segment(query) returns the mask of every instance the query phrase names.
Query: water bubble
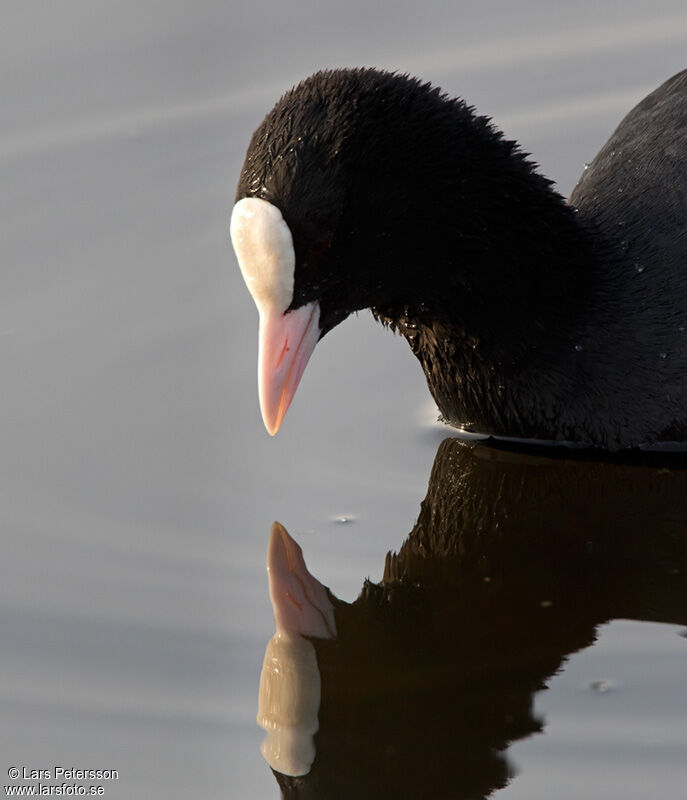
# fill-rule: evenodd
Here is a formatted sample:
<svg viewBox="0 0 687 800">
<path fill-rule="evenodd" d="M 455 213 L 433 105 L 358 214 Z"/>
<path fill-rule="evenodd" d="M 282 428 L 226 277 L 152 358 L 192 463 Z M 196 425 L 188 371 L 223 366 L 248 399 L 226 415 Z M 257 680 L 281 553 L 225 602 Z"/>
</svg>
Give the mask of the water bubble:
<svg viewBox="0 0 687 800">
<path fill-rule="evenodd" d="M 685 330 L 684 326 L 679 326 L 678 329 L 679 332 L 683 332 Z"/>
<path fill-rule="evenodd" d="M 583 349 L 582 345 L 578 344 L 577 343 L 574 347 L 575 351 L 579 352 L 583 350 Z"/>
<path fill-rule="evenodd" d="M 347 514 L 341 514 L 343 515 L 338 515 L 332 518 L 332 521 L 336 524 L 349 524 L 353 523 L 357 521 L 357 517 L 353 515 Z"/>
<path fill-rule="evenodd" d="M 667 358 L 667 354 L 666 352 L 662 352 L 659 354 L 661 359 L 665 359 Z"/>
<path fill-rule="evenodd" d="M 590 165 L 590 163 L 588 162 L 584 162 L 584 169 L 585 171 L 589 169 Z"/>
<path fill-rule="evenodd" d="M 589 682 L 589 687 L 594 691 L 601 693 L 606 693 L 614 689 L 614 685 L 611 681 L 603 680 L 597 680 Z"/>
<path fill-rule="evenodd" d="M 645 270 L 645 266 L 641 264 L 637 261 L 634 266 L 637 273 L 641 273 Z"/>
</svg>

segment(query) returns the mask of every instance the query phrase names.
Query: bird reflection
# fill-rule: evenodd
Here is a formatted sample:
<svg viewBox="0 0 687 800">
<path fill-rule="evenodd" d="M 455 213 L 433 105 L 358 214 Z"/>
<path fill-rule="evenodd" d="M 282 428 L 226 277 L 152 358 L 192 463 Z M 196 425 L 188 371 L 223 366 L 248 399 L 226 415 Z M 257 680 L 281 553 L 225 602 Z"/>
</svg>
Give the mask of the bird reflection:
<svg viewBox="0 0 687 800">
<path fill-rule="evenodd" d="M 440 445 L 417 523 L 398 552 L 388 554 L 381 583 L 366 582 L 352 605 L 338 600 L 308 572 L 298 546 L 278 523 L 273 528 L 268 563 L 277 630 L 266 655 L 261 684 L 259 722 L 271 733 L 263 749 L 285 798 L 485 798 L 508 783 L 514 772 L 504 752 L 510 743 L 544 729 L 533 710 L 534 697 L 572 653 L 593 643 L 598 625 L 616 618 L 687 623 L 687 471 L 657 466 L 541 458 L 447 439 Z"/>
</svg>

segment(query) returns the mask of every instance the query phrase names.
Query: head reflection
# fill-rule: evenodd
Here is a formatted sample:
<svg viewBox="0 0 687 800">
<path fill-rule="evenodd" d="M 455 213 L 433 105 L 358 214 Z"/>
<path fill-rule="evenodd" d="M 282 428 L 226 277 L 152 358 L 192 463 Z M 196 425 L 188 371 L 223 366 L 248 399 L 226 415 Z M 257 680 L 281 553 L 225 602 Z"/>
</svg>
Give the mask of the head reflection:
<svg viewBox="0 0 687 800">
<path fill-rule="evenodd" d="M 351 605 L 338 600 L 307 572 L 300 550 L 280 525 L 269 551 L 283 556 L 269 574 L 282 662 L 275 661 L 271 642 L 263 667 L 259 721 L 271 733 L 263 748 L 285 798 L 482 798 L 507 784 L 513 772 L 504 752 L 511 742 L 542 730 L 544 724 L 533 714 L 533 699 L 570 654 L 593 643 L 597 626 L 615 618 L 687 623 L 687 472 L 672 468 L 551 459 L 493 450 L 449 439 L 440 445 L 418 521 L 398 553 L 388 554 L 381 584 L 365 583 L 358 599 Z M 274 740 L 282 760 L 274 758 Z"/>
</svg>

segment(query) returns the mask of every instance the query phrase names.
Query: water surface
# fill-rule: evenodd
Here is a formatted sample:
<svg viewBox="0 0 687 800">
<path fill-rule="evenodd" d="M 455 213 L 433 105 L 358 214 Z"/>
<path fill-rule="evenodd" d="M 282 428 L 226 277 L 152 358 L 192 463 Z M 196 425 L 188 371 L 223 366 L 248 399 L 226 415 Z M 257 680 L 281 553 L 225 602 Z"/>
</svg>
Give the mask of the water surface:
<svg viewBox="0 0 687 800">
<path fill-rule="evenodd" d="M 441 433 L 432 432 L 424 378 L 409 350 L 363 315 L 342 325 L 318 347 L 284 427 L 273 441 L 263 431 L 256 398 L 257 318 L 227 243 L 234 186 L 250 133 L 279 94 L 296 80 L 323 66 L 369 64 L 416 72 L 471 102 L 522 142 L 566 194 L 626 109 L 684 64 L 687 17 L 682 2 L 541 4 L 532 2 L 476 4 L 214 2 L 66 0 L 56 3 L 7 3 L 0 32 L 0 141 L 2 274 L 0 352 L 4 372 L 0 434 L 2 503 L 0 743 L 4 766 L 118 768 L 120 780 L 107 786 L 107 797 L 275 797 L 277 785 L 258 752 L 262 733 L 254 723 L 259 670 L 272 623 L 263 565 L 269 525 L 279 518 L 303 544 L 311 568 L 343 599 L 354 600 L 365 575 L 380 580 L 386 551 L 398 548 L 413 526 Z M 547 735 L 520 742 L 513 750 L 522 772 L 505 792 L 549 797 L 554 774 L 558 795 L 624 797 L 607 776 L 651 774 L 668 797 L 685 784 L 675 739 L 665 733 L 680 690 L 668 665 L 682 639 L 658 624 L 618 622 L 603 630 L 598 645 L 574 657 L 546 694 Z M 587 695 L 586 676 L 628 684 L 624 694 Z M 654 726 L 631 740 L 624 712 Z M 634 685 L 622 670 L 650 659 L 651 664 Z M 352 525 L 335 522 L 340 515 L 355 515 Z M 582 713 L 593 697 L 595 718 Z"/>
</svg>

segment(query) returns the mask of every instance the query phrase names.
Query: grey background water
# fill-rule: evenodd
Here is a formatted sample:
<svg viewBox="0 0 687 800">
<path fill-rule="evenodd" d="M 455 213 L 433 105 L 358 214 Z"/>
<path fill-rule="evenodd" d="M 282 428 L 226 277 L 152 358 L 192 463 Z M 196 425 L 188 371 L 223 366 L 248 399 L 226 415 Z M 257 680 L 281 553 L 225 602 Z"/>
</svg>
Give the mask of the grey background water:
<svg viewBox="0 0 687 800">
<path fill-rule="evenodd" d="M 2 559 L 0 563 L 0 786 L 10 766 L 117 768 L 120 781 L 106 785 L 106 798 L 275 797 L 277 787 L 258 751 L 261 734 L 254 722 L 261 655 L 272 628 L 263 564 L 269 524 L 279 518 L 303 544 L 311 570 L 341 596 L 352 600 L 366 575 L 379 579 L 386 550 L 398 546 L 413 524 L 439 438 L 421 371 L 408 349 L 362 314 L 328 336 L 317 349 L 283 428 L 273 441 L 263 430 L 256 398 L 257 319 L 228 244 L 228 219 L 237 175 L 249 135 L 273 101 L 295 81 L 320 67 L 368 64 L 414 72 L 465 98 L 524 144 L 565 194 L 630 105 L 686 64 L 687 12 L 683 2 L 474 3 L 184 2 L 63 0 L 59 3 L 6 1 L 0 31 L 0 234 L 2 289 L 0 296 Z M 567 797 L 678 797 L 686 784 L 685 639 L 672 627 L 618 621 L 607 628 L 596 647 L 575 656 L 540 701 L 548 732 L 512 748 L 522 773 L 502 794 L 511 798 Z M 588 688 L 593 679 L 610 679 L 625 689 L 601 694 Z"/>
</svg>

